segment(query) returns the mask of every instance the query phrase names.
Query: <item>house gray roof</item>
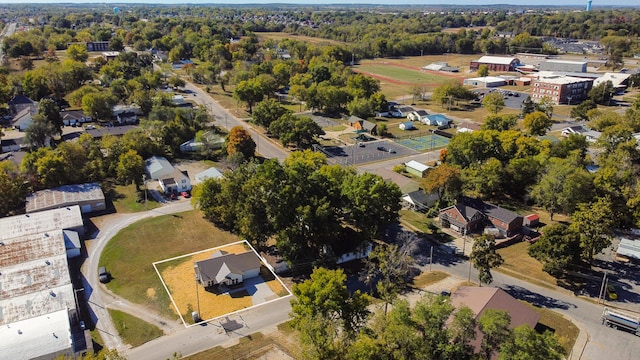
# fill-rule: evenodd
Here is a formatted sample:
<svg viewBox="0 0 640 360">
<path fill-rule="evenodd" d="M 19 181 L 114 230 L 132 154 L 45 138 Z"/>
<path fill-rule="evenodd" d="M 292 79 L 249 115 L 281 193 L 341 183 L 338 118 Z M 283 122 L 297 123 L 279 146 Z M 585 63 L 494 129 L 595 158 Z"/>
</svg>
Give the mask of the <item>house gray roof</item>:
<svg viewBox="0 0 640 360">
<path fill-rule="evenodd" d="M 424 205 L 434 201 L 438 199 L 438 197 L 437 193 L 425 194 L 424 190 L 417 190 L 406 194 L 409 198 L 413 204 L 420 205 Z"/>
<path fill-rule="evenodd" d="M 456 205 L 459 209 L 458 204 L 465 208 L 470 208 L 479 211 L 488 216 L 505 222 L 506 223 L 510 223 L 521 215 L 493 204 L 484 202 L 482 200 L 466 197 L 462 197 Z M 470 209 L 465 211 L 471 211 Z"/>
<path fill-rule="evenodd" d="M 36 102 L 27 96 L 21 94 L 15 96 L 11 99 L 9 100 L 8 104 L 11 105 L 25 104 L 28 105 L 32 104 L 36 104 Z"/>
<path fill-rule="evenodd" d="M 223 251 L 217 251 L 208 259 L 196 262 L 195 265 L 197 268 L 203 281 L 208 281 L 215 280 L 216 283 L 220 283 L 230 274 L 241 274 L 249 270 L 255 269 L 260 267 L 260 261 L 254 252 L 249 251 L 239 254 L 230 254 Z"/>
</svg>

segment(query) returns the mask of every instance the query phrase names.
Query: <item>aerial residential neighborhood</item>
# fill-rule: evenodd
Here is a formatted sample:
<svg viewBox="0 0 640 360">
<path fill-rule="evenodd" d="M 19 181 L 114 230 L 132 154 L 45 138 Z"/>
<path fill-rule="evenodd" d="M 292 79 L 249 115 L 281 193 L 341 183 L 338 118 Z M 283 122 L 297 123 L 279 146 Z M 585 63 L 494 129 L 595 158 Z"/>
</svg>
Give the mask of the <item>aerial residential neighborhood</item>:
<svg viewBox="0 0 640 360">
<path fill-rule="evenodd" d="M 621 0 L 617 4 L 587 1 L 573 4 L 430 5 L 148 4 L 0 4 L 0 197 L 0 359 L 514 359 L 629 359 L 640 350 L 640 290 L 637 283 L 640 257 L 640 9 Z"/>
</svg>

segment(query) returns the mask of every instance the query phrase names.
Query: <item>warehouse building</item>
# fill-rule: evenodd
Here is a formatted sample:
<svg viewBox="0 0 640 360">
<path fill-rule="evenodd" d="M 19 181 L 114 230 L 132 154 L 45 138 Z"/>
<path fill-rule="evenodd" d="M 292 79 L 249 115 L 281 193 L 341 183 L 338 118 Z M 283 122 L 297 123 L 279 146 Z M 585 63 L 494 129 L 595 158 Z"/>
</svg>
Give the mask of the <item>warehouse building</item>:
<svg viewBox="0 0 640 360">
<path fill-rule="evenodd" d="M 0 352 L 3 358 L 12 359 L 55 358 L 60 356 L 75 357 L 87 347 L 84 332 L 79 326 L 76 296 L 69 273 L 65 235 L 84 230 L 79 206 L 69 207 L 10 217 L 0 219 L 0 226 L 3 230 L 0 234 L 0 336 L 3 340 L 0 344 Z"/>
<path fill-rule="evenodd" d="M 504 86 L 508 83 L 503 77 L 497 77 L 488 76 L 486 77 L 480 77 L 464 79 L 463 84 L 471 86 L 487 88 Z"/>
<path fill-rule="evenodd" d="M 106 208 L 105 196 L 99 184 L 97 183 L 81 184 L 69 185 L 38 191 L 29 195 L 26 199 L 26 212 L 29 213 L 58 208 L 76 205 L 80 206 L 81 212 L 86 213 L 105 210 Z"/>
<path fill-rule="evenodd" d="M 587 94 L 593 85 L 593 80 L 591 79 L 566 76 L 558 75 L 545 77 L 541 76 L 533 80 L 532 85 L 532 92 L 531 99 L 535 102 L 539 102 L 542 98 L 547 97 L 555 104 L 577 104 L 587 98 Z"/>
<path fill-rule="evenodd" d="M 547 60 L 540 63 L 539 68 L 540 71 L 546 71 L 569 72 L 574 72 L 583 73 L 587 72 L 587 62 L 579 61 L 553 60 Z"/>
</svg>

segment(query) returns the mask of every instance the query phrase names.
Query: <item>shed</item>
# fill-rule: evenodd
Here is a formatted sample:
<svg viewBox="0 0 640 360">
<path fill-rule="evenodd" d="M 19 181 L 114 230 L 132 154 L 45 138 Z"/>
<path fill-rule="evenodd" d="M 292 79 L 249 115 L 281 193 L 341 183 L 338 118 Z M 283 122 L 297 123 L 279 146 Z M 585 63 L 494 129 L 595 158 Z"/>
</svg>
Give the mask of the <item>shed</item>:
<svg viewBox="0 0 640 360">
<path fill-rule="evenodd" d="M 408 173 L 416 176 L 423 177 L 426 173 L 431 167 L 417 161 L 413 160 L 410 161 L 406 163 L 405 164 L 405 169 Z"/>
<path fill-rule="evenodd" d="M 523 217 L 523 225 L 529 227 L 534 227 L 538 226 L 540 222 L 539 221 L 540 219 L 538 215 L 536 214 L 530 214 Z"/>
<path fill-rule="evenodd" d="M 199 183 L 203 182 L 207 179 L 212 178 L 222 178 L 223 174 L 216 168 L 212 167 L 208 169 L 195 175 L 195 182 L 193 183 Z"/>
<path fill-rule="evenodd" d="M 400 123 L 399 128 L 402 130 L 411 130 L 415 129 L 413 122 L 409 121 L 408 122 L 404 122 Z"/>
</svg>

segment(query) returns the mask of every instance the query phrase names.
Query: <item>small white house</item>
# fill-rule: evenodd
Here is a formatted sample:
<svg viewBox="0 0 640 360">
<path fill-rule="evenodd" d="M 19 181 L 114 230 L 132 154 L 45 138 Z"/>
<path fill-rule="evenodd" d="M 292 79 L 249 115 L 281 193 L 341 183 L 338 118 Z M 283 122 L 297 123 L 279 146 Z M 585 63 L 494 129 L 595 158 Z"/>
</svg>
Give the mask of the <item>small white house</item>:
<svg viewBox="0 0 640 360">
<path fill-rule="evenodd" d="M 187 176 L 181 171 L 175 168 L 172 174 L 164 176 L 159 179 L 159 183 L 162 189 L 166 193 L 171 193 L 186 192 L 191 191 L 192 187 L 189 177 Z"/>
<path fill-rule="evenodd" d="M 201 183 L 210 178 L 216 179 L 217 178 L 222 178 L 223 174 L 216 168 L 212 167 L 208 169 L 195 175 L 195 183 Z"/>
<path fill-rule="evenodd" d="M 421 121 L 423 124 L 435 126 L 446 126 L 452 123 L 452 120 L 442 114 L 430 114 L 432 115 L 428 115 L 423 119 Z"/>
<path fill-rule="evenodd" d="M 408 122 L 404 122 L 400 123 L 399 128 L 402 130 L 411 130 L 415 129 L 413 122 L 409 121 Z"/>
<path fill-rule="evenodd" d="M 351 251 L 340 254 L 336 260 L 336 264 L 340 264 L 355 260 L 361 259 L 368 258 L 368 257 L 372 250 L 372 242 L 366 242 L 361 246 Z"/>
<path fill-rule="evenodd" d="M 407 115 L 407 119 L 413 121 L 424 121 L 422 120 L 428 116 L 428 115 L 427 111 L 423 110 L 417 110 L 412 112 Z"/>
</svg>

